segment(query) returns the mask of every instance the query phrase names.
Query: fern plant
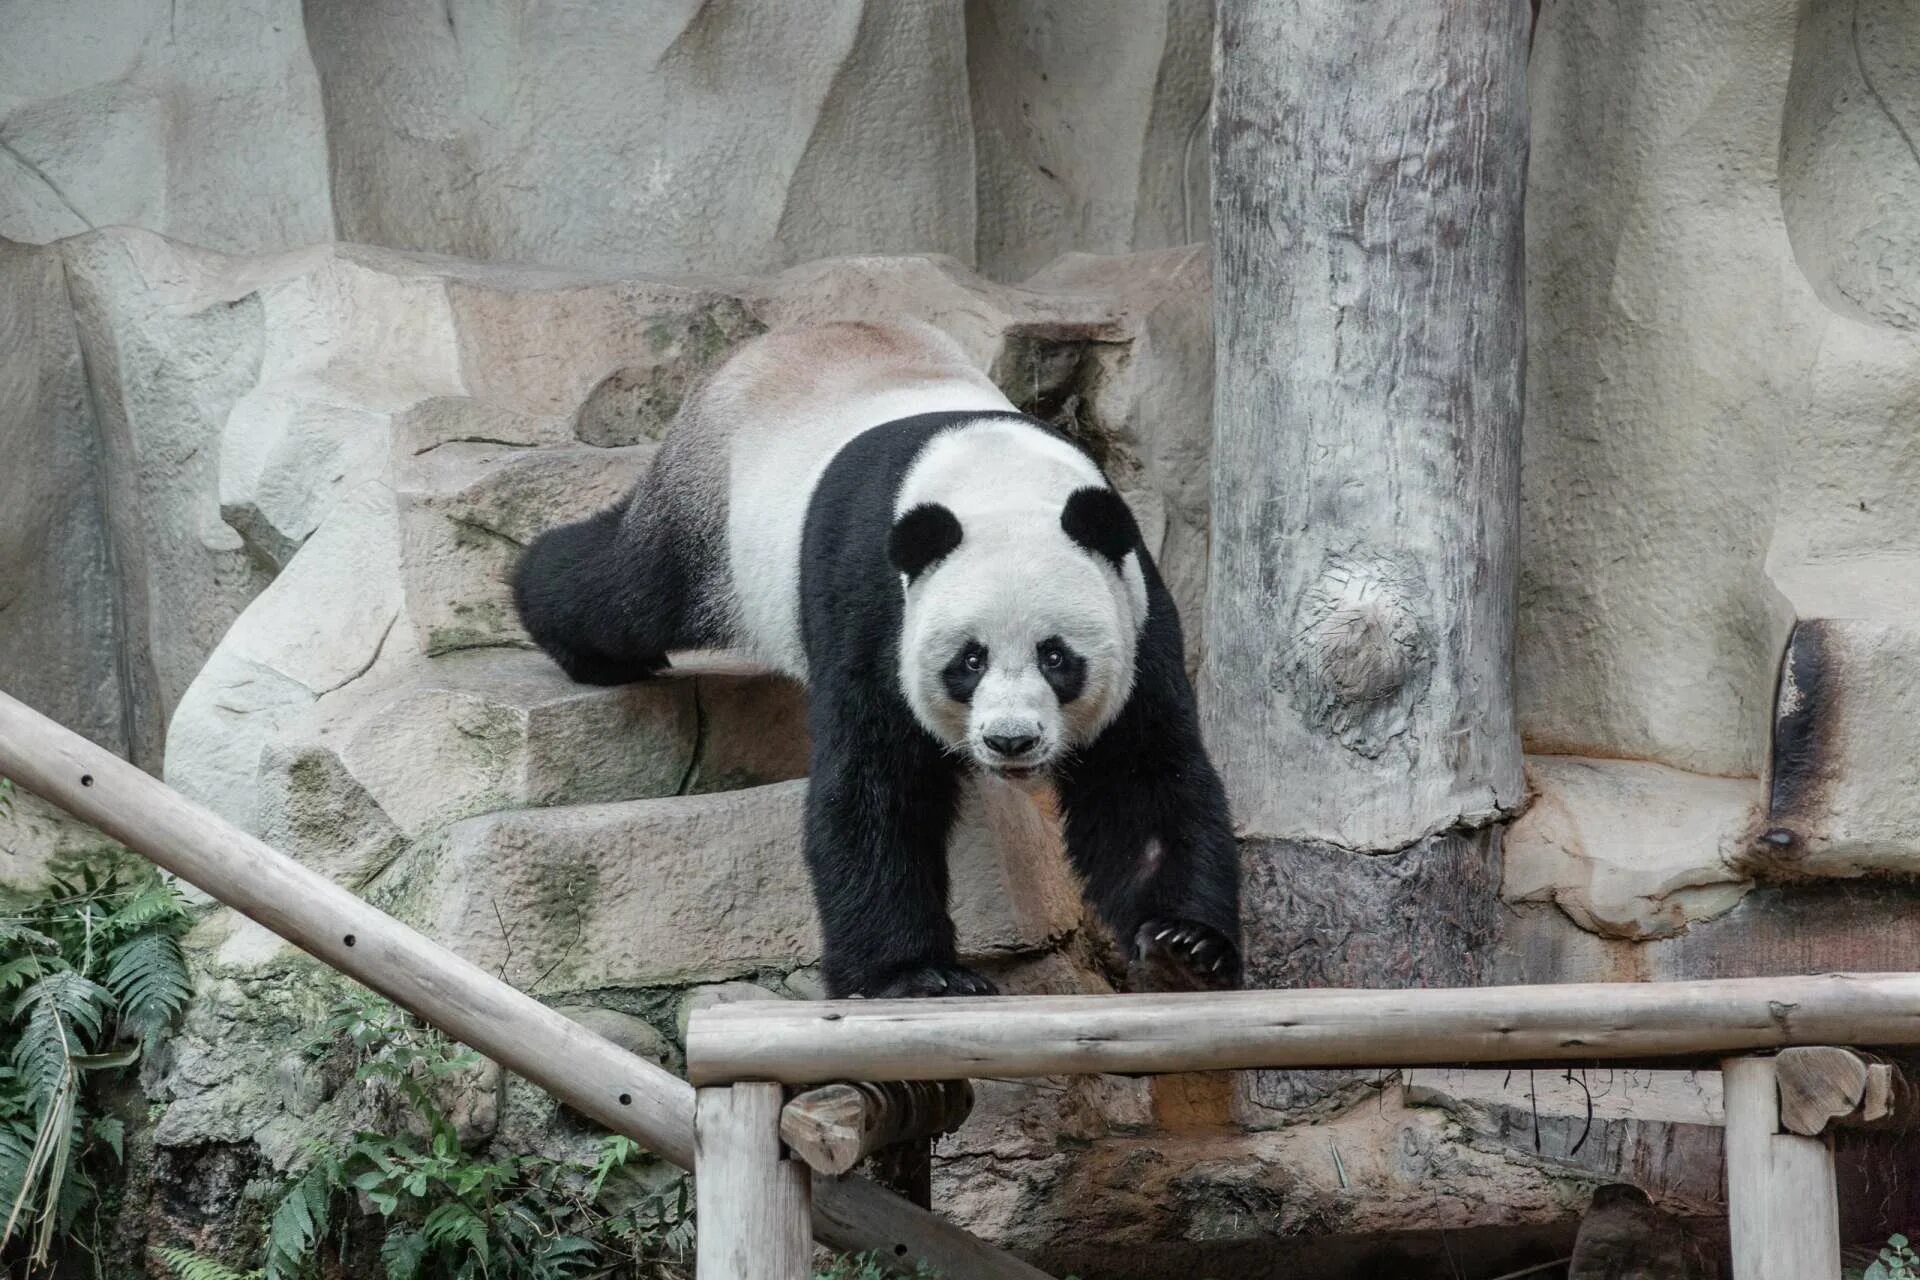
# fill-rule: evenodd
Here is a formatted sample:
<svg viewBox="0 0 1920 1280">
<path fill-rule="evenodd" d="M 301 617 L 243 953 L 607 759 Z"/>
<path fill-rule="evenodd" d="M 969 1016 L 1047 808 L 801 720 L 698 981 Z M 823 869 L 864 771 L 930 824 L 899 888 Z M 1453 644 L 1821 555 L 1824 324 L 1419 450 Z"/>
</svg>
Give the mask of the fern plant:
<svg viewBox="0 0 1920 1280">
<path fill-rule="evenodd" d="M 590 1162 L 510 1154 L 481 1155 L 466 1151 L 438 1099 L 440 1081 L 469 1069 L 478 1059 L 383 1000 L 363 993 L 338 1005 L 326 1024 L 325 1051 L 349 1053 L 359 1081 L 398 1114 L 392 1132 L 360 1132 L 341 1147 L 316 1146 L 306 1167 L 281 1196 L 269 1223 L 261 1280 L 296 1280 L 333 1271 L 323 1260 L 346 1258 L 358 1238 L 388 1280 L 587 1280 L 616 1276 L 642 1280 L 682 1280 L 691 1262 L 692 1209 L 686 1181 L 651 1188 L 639 1175 L 642 1151 L 627 1138 L 607 1136 Z M 214 1275 L 190 1276 L 173 1266 L 181 1280 L 232 1280 Z"/>
<path fill-rule="evenodd" d="M 0 1254 L 23 1251 L 28 1272 L 49 1266 L 54 1242 L 70 1234 L 80 1216 L 96 1200 L 96 1176 L 123 1156 L 124 1124 L 96 1107 L 99 1091 L 140 1056 L 185 1004 L 191 989 L 178 941 L 190 919 L 180 894 L 151 871 L 83 869 L 73 877 L 56 878 L 41 895 L 0 919 L 0 1041 L 9 1045 L 0 1064 Z"/>
</svg>

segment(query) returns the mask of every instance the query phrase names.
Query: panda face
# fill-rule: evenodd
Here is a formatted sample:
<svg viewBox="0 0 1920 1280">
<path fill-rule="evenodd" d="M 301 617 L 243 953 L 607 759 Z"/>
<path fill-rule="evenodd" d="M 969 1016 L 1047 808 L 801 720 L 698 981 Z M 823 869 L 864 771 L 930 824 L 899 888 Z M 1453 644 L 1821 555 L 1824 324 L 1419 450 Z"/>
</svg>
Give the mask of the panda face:
<svg viewBox="0 0 1920 1280">
<path fill-rule="evenodd" d="M 984 771 L 1016 779 L 1040 774 L 1111 724 L 1132 688 L 1139 615 L 1123 569 L 1073 544 L 1055 521 L 1024 529 L 1019 522 L 996 522 L 995 528 L 968 532 L 938 562 L 907 581 L 901 649 L 901 686 L 917 719 L 930 733 Z"/>
</svg>

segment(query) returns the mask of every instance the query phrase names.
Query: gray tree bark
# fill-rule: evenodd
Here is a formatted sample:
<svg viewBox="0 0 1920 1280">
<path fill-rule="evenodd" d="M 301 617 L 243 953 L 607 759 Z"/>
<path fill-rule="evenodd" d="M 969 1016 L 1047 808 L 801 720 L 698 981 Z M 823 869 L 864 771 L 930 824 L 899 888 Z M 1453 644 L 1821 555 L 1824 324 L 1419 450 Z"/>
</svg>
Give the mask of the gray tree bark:
<svg viewBox="0 0 1920 1280">
<path fill-rule="evenodd" d="M 1216 343 L 1211 560 L 1201 692 L 1206 729 L 1243 837 L 1249 977 L 1261 985 L 1429 985 L 1478 982 L 1498 933 L 1498 824 L 1523 802 L 1524 786 L 1511 692 L 1524 320 L 1521 205 L 1528 143 L 1525 95 L 1529 0 L 1365 4 L 1342 0 L 1221 0 L 1217 28 L 1213 135 Z M 1255 1094 L 1275 1106 L 1298 1101 L 1301 1080 L 1270 1077 Z"/>
</svg>

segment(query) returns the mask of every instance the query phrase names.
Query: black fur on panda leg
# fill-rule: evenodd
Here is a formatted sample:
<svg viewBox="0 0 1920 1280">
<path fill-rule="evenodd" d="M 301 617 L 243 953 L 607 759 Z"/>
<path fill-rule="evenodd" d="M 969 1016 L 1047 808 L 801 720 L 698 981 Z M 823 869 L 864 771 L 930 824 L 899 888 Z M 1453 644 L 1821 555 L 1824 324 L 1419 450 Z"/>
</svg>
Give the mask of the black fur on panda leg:
<svg viewBox="0 0 1920 1280">
<path fill-rule="evenodd" d="M 1241 983 L 1238 852 L 1224 789 L 1201 741 L 1196 702 L 1184 668 L 1180 630 L 1173 602 L 1156 575 L 1149 574 L 1149 620 L 1141 638 L 1133 696 L 1112 726 L 1065 765 L 1058 777 L 1069 857 L 1084 881 L 1089 898 L 1132 959 L 1160 986 L 1231 989 Z"/>
<path fill-rule="evenodd" d="M 686 626 L 684 602 L 694 596 L 685 556 L 659 537 L 635 536 L 625 518 L 623 503 L 583 520 L 549 530 L 530 543 L 516 567 L 512 584 L 517 613 L 530 636 L 574 681 L 596 685 L 618 685 L 648 679 L 666 669 L 668 649 L 701 647 L 703 639 Z"/>
<path fill-rule="evenodd" d="M 959 768 L 936 743 L 870 686 L 817 673 L 808 711 L 812 747 L 804 845 L 822 928 L 826 985 L 830 996 L 887 998 L 995 994 L 993 983 L 957 961 L 955 930 L 948 914 L 947 842 L 959 800 Z"/>
</svg>

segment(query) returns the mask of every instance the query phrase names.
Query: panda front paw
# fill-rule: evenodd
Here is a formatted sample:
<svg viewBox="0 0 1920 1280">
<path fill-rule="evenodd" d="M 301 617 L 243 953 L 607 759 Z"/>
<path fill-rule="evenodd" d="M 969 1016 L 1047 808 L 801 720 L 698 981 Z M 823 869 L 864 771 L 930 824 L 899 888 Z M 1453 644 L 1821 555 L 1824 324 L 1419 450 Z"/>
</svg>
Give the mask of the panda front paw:
<svg viewBox="0 0 1920 1280">
<path fill-rule="evenodd" d="M 1241 956 L 1234 941 L 1213 927 L 1191 920 L 1163 917 L 1150 919 L 1136 929 L 1132 959 L 1134 971 L 1147 979 L 1145 986 L 1161 990 L 1190 990 L 1231 989 L 1238 986 L 1241 978 Z"/>
<path fill-rule="evenodd" d="M 872 993 L 877 999 L 970 996 L 990 996 L 998 993 L 993 983 L 973 970 L 956 964 L 929 963 L 914 965 L 897 972 Z"/>
</svg>

